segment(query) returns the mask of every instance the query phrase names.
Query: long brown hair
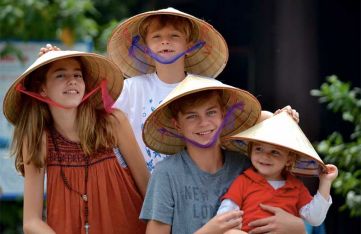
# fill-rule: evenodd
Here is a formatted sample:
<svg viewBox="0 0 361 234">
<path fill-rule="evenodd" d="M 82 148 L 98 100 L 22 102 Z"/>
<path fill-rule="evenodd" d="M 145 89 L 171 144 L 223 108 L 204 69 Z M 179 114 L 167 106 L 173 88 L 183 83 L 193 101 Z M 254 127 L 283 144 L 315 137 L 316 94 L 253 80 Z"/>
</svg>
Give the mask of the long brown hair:
<svg viewBox="0 0 361 234">
<path fill-rule="evenodd" d="M 43 158 L 41 158 L 41 152 L 42 138 L 44 131 L 49 130 L 53 128 L 53 119 L 47 104 L 30 97 L 22 94 L 22 106 L 18 122 L 15 124 L 11 152 L 15 157 L 15 167 L 24 177 L 24 163 L 28 164 L 33 163 L 36 168 L 43 168 L 45 163 Z M 76 124 L 81 146 L 85 154 L 90 155 L 100 149 L 113 147 L 117 145 L 116 136 L 114 132 L 112 121 L 113 115 L 109 114 L 102 109 L 96 109 L 95 107 L 97 100 L 101 99 L 101 94 L 98 92 L 79 105 L 77 113 Z M 33 92 L 39 93 L 42 85 L 46 79 L 46 75 L 50 67 L 51 63 L 41 67 L 28 75 L 24 83 L 26 89 Z M 89 87 L 90 85 L 86 78 L 90 76 L 82 66 L 82 70 L 87 92 L 95 87 Z M 24 146 L 27 150 L 28 156 L 26 161 L 23 160 Z M 81 58 L 74 58 L 82 64 Z M 26 145 L 23 144 L 25 138 Z"/>
</svg>

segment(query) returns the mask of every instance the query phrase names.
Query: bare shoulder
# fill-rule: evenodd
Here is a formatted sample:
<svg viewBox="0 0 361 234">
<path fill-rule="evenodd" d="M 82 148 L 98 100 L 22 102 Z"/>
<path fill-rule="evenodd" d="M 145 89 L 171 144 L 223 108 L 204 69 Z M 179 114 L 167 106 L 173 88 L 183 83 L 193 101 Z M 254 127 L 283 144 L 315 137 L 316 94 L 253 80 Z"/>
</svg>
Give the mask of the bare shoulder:
<svg viewBox="0 0 361 234">
<path fill-rule="evenodd" d="M 128 119 L 125 113 L 120 110 L 116 109 L 115 108 L 111 115 L 111 120 L 113 125 L 116 126 L 122 125 L 128 122 Z"/>
</svg>

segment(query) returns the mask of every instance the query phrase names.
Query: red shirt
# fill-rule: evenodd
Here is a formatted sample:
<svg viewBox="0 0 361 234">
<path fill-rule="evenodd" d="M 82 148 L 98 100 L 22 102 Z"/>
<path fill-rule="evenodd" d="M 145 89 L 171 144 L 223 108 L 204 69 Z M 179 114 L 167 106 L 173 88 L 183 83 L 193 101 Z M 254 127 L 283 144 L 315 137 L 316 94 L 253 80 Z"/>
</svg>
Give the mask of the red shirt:
<svg viewBox="0 0 361 234">
<path fill-rule="evenodd" d="M 248 223 L 257 219 L 274 215 L 264 210 L 259 206 L 260 203 L 281 208 L 289 213 L 299 217 L 299 210 L 305 205 L 309 203 L 312 199 L 312 197 L 307 189 L 301 181 L 289 174 L 287 175 L 285 185 L 280 188 L 275 190 L 267 181 L 263 176 L 255 172 L 253 168 L 249 168 L 241 175 L 236 178 L 227 192 L 221 199 L 230 199 L 238 205 L 244 212 L 242 230 L 247 232 L 251 230 L 251 228 Z"/>
</svg>

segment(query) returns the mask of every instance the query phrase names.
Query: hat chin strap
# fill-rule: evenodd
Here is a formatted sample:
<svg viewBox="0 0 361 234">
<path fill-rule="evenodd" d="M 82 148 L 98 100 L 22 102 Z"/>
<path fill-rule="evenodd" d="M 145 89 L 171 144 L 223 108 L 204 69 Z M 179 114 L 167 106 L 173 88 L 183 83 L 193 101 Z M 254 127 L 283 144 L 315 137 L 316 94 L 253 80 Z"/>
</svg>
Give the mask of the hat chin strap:
<svg viewBox="0 0 361 234">
<path fill-rule="evenodd" d="M 128 51 L 129 56 L 133 57 L 134 58 L 138 61 L 142 63 L 146 63 L 140 59 L 136 57 L 135 49 L 137 49 L 149 56 L 158 62 L 164 64 L 171 64 L 178 60 L 178 59 L 191 52 L 198 49 L 200 49 L 207 43 L 204 41 L 200 41 L 196 42 L 193 46 L 185 51 L 178 54 L 170 58 L 165 58 L 158 55 L 149 49 L 149 47 L 142 45 L 139 43 L 140 39 L 140 35 L 137 35 L 133 37 L 131 45 Z"/>
<path fill-rule="evenodd" d="M 242 102 L 238 102 L 230 107 L 225 116 L 219 128 L 218 129 L 210 142 L 206 144 L 201 144 L 184 136 L 183 135 L 172 132 L 165 128 L 164 127 L 157 130 L 161 133 L 161 134 L 172 137 L 178 138 L 195 146 L 201 148 L 209 148 L 213 146 L 217 141 L 222 131 L 230 121 L 230 117 L 238 108 L 241 112 L 244 108 L 244 104 Z"/>
<path fill-rule="evenodd" d="M 114 104 L 114 100 L 112 98 L 109 94 L 107 88 L 107 82 L 104 78 L 99 85 L 88 93 L 83 97 L 81 103 L 85 101 L 86 100 L 100 89 L 101 89 L 101 92 L 104 109 L 109 113 L 113 112 L 112 105 Z M 53 106 L 58 107 L 64 109 L 71 109 L 68 107 L 66 107 L 56 102 L 49 98 L 41 96 L 40 94 L 31 91 L 27 91 L 24 86 L 20 83 L 16 86 L 16 90 L 29 96 Z"/>
</svg>

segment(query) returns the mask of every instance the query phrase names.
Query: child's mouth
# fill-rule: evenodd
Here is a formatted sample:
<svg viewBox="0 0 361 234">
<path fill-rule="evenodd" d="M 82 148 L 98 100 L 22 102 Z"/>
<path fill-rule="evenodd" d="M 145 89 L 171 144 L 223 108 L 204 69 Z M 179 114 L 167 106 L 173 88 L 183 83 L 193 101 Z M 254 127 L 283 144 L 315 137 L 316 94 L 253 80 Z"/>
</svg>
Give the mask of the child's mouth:
<svg viewBox="0 0 361 234">
<path fill-rule="evenodd" d="M 206 130 L 208 131 L 204 131 L 196 133 L 198 135 L 203 136 L 211 134 L 213 131 L 214 130 Z"/>
<path fill-rule="evenodd" d="M 174 52 L 174 50 L 169 49 L 165 49 L 158 52 L 161 54 L 175 53 Z"/>
<path fill-rule="evenodd" d="M 71 89 L 64 91 L 63 94 L 79 94 L 79 91 L 75 89 Z"/>
</svg>

